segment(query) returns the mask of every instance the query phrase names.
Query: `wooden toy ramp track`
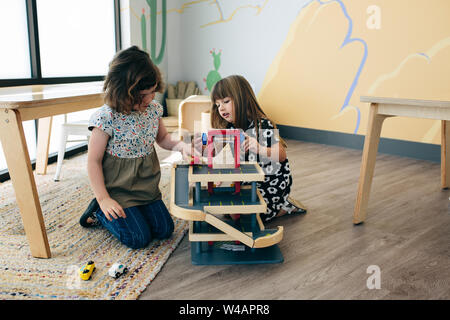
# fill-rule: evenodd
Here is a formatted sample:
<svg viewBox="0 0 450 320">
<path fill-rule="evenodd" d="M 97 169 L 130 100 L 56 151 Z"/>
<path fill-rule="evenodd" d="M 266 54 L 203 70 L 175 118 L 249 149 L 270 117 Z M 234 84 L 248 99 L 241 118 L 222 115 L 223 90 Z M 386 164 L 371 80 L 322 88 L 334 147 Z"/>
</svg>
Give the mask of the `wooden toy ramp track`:
<svg viewBox="0 0 450 320">
<path fill-rule="evenodd" d="M 264 173 L 256 163 L 243 163 L 240 168 L 232 169 L 212 169 L 204 165 L 176 164 L 172 167 L 170 213 L 178 218 L 190 221 L 189 232 L 189 238 L 191 242 L 192 264 L 232 264 L 255 263 L 278 263 L 284 261 L 277 244 L 283 239 L 283 227 L 280 226 L 276 229 L 265 229 L 259 215 L 266 212 L 267 206 L 261 195 L 256 188 L 256 181 L 264 181 Z M 248 181 L 251 185 L 242 186 L 239 193 L 233 192 L 234 188 L 228 187 L 214 188 L 213 194 L 209 193 L 207 187 L 200 184 L 214 181 Z M 241 219 L 223 219 L 223 214 L 239 214 Z M 238 243 L 238 245 L 232 245 L 228 243 Z M 223 247 L 231 249 L 225 251 Z"/>
</svg>

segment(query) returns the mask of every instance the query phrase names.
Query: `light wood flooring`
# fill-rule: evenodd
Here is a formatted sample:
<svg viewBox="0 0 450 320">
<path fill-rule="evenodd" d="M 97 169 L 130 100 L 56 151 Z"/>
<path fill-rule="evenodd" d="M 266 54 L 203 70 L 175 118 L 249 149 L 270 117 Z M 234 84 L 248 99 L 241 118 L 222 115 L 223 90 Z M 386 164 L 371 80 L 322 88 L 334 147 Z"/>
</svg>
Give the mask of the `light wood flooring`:
<svg viewBox="0 0 450 320">
<path fill-rule="evenodd" d="M 266 226 L 284 225 L 284 238 L 279 244 L 285 260 L 283 264 L 265 265 L 196 266 L 191 264 L 190 245 L 187 234 L 157 276 L 141 295 L 140 299 L 345 299 L 450 299 L 450 225 L 449 202 L 450 190 L 440 190 L 440 165 L 436 163 L 382 154 L 378 154 L 366 222 L 358 227 L 351 224 L 360 169 L 362 151 L 317 144 L 288 140 L 288 156 L 294 180 L 291 195 L 305 204 L 309 209 L 306 215 L 279 218 Z M 381 288 L 369 290 L 366 284 L 369 275 L 366 269 L 371 265 L 378 265 L 381 271 Z M 160 160 L 169 154 L 164 151 L 158 150 Z"/>
</svg>

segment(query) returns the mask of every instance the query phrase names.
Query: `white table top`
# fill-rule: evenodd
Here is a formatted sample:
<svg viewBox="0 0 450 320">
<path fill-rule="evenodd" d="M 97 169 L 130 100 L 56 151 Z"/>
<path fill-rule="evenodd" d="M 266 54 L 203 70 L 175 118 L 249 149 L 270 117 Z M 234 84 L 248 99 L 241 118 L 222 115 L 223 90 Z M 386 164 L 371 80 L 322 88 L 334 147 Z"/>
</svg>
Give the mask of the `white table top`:
<svg viewBox="0 0 450 320">
<path fill-rule="evenodd" d="M 103 94 L 103 81 L 95 81 L 97 82 L 74 83 L 50 85 L 32 85 L 0 88 L 0 109 L 3 108 L 14 109 L 28 107 L 32 107 L 43 103 L 48 104 L 57 103 L 64 99 L 68 101 L 72 99 L 75 101 L 81 97 L 90 97 Z"/>
</svg>

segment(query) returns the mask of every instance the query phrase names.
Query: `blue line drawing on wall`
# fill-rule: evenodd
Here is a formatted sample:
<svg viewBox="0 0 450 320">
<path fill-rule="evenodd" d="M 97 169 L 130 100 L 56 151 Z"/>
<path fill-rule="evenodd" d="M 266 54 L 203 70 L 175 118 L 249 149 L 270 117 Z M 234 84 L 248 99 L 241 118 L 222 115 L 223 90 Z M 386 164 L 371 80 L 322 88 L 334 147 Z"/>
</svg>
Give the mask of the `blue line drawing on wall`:
<svg viewBox="0 0 450 320">
<path fill-rule="evenodd" d="M 426 58 L 428 63 L 430 63 L 431 60 L 429 56 L 425 53 L 417 53 L 418 55 L 423 56 Z"/>
<path fill-rule="evenodd" d="M 316 1 L 321 5 L 325 5 L 333 2 L 337 2 L 341 9 L 349 24 L 346 36 L 340 48 L 344 47 L 348 44 L 354 42 L 358 42 L 362 44 L 364 48 L 364 53 L 363 57 L 353 81 L 347 94 L 343 104 L 339 111 L 342 112 L 349 104 L 351 98 L 358 83 L 361 74 L 366 62 L 368 55 L 368 45 L 363 39 L 359 38 L 353 38 L 351 37 L 353 30 L 353 22 L 347 11 L 347 10 L 342 0 L 332 0 L 326 1 L 318 0 L 312 0 L 305 4 L 302 8 L 304 8 L 313 2 Z M 358 131 L 360 125 L 361 113 L 359 108 L 355 107 L 357 114 L 357 119 L 354 131 L 355 135 Z"/>
</svg>

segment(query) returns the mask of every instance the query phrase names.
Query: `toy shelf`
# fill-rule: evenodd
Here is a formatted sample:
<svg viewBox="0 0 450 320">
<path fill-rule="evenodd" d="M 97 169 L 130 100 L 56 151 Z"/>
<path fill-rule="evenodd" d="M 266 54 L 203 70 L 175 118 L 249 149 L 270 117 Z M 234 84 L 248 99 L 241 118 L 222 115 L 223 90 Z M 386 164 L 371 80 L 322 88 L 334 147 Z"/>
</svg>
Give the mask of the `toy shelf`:
<svg viewBox="0 0 450 320">
<path fill-rule="evenodd" d="M 172 169 L 171 192 L 170 213 L 176 217 L 190 221 L 189 236 L 191 243 L 191 255 L 193 264 L 234 264 L 267 263 L 279 263 L 283 261 L 283 257 L 277 245 L 283 238 L 283 226 L 276 229 L 265 229 L 260 217 L 260 213 L 266 213 L 267 206 L 256 186 L 256 181 L 264 181 L 264 174 L 257 163 L 242 163 L 239 168 L 225 169 L 212 169 L 205 165 L 199 165 L 175 164 Z M 251 184 L 243 186 L 237 193 L 233 187 L 216 187 L 211 190 L 202 187 L 201 183 L 221 182 L 247 182 Z M 225 214 L 239 214 L 241 218 L 234 220 L 221 218 Z M 233 244 L 237 240 L 239 245 Z"/>
</svg>

